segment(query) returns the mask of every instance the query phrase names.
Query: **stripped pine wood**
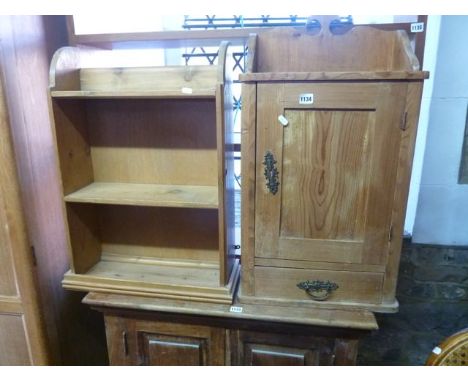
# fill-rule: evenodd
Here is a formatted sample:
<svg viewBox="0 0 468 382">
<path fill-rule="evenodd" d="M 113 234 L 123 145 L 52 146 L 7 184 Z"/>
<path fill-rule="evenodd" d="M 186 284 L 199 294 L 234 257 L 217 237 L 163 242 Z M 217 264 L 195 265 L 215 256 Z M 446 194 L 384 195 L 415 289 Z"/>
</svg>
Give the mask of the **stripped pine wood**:
<svg viewBox="0 0 468 382">
<path fill-rule="evenodd" d="M 230 70 L 225 70 L 226 67 L 230 68 L 234 67 L 234 61 L 231 48 L 229 42 L 225 42 L 221 44 L 218 55 L 218 84 L 216 92 L 217 97 L 216 100 L 218 162 L 218 188 L 220 205 L 219 212 L 219 229 L 220 285 L 224 285 L 229 279 L 234 267 L 237 262 L 235 252 L 236 243 L 235 226 L 235 216 L 236 178 L 235 169 L 234 116 L 232 86 L 233 78 Z"/>
<path fill-rule="evenodd" d="M 286 110 L 285 116 L 289 123 L 288 127 L 284 128 L 283 149 L 283 164 L 280 236 L 321 239 L 362 240 L 364 234 L 367 196 L 367 165 L 369 161 L 369 130 L 373 127 L 372 112 L 364 111 L 304 111 Z"/>
<path fill-rule="evenodd" d="M 237 263 L 226 285 L 219 287 L 219 271 L 195 267 L 191 268 L 183 267 L 168 267 L 162 268 L 158 266 L 153 272 L 148 272 L 148 264 L 141 265 L 135 264 L 131 266 L 127 263 L 116 263 L 100 261 L 93 270 L 91 274 L 79 274 L 68 272 L 64 275 L 63 286 L 72 290 L 81 290 L 85 289 L 91 292 L 116 293 L 126 295 L 157 298 L 159 297 L 174 300 L 208 302 L 227 304 L 232 303 L 232 296 L 236 288 L 239 275 L 239 267 Z M 196 280 L 197 286 L 191 283 L 191 279 Z M 124 273 L 117 273 L 120 269 Z"/>
<path fill-rule="evenodd" d="M 82 104 L 78 101 L 73 100 L 69 102 L 55 102 L 51 104 L 53 116 L 52 121 L 55 127 L 55 132 L 56 138 L 61 144 L 57 148 L 59 159 L 62 185 L 64 194 L 68 194 L 77 190 L 91 183 L 94 179 L 88 128 L 88 123 L 86 119 L 86 112 L 83 111 Z"/>
<path fill-rule="evenodd" d="M 215 97 L 215 92 L 210 89 L 203 89 L 195 92 L 190 89 L 182 88 L 182 90 L 164 91 L 155 90 L 141 91 L 119 91 L 118 93 L 111 91 L 104 91 L 106 90 L 98 91 L 85 90 L 75 91 L 51 91 L 52 98 L 75 99 L 144 99 L 148 98 L 153 99 L 202 99 L 206 98 L 209 99 Z"/>
<path fill-rule="evenodd" d="M 329 83 L 315 82 L 306 83 L 298 82 L 283 85 L 283 94 L 280 101 L 285 109 L 299 109 L 312 110 L 321 109 L 336 109 L 339 104 L 342 108 L 337 111 L 352 111 L 365 110 L 370 111 L 376 108 L 378 104 L 378 98 L 380 90 L 380 83 L 365 82 L 351 83 L 333 82 Z M 310 93 L 319 96 L 314 96 L 313 102 L 313 106 L 305 104 L 300 104 L 298 99 L 299 95 L 304 93 Z M 260 88 L 266 84 L 259 84 Z"/>
<path fill-rule="evenodd" d="M 374 191 L 369 193 L 368 207 L 368 213 L 366 225 L 368 234 L 365 240 L 363 254 L 363 263 L 384 264 L 388 255 L 388 241 L 391 236 L 392 224 L 391 212 L 393 197 L 395 190 L 396 174 L 398 166 L 397 160 L 401 130 L 401 121 L 404 114 L 407 83 L 395 83 L 381 86 L 376 116 L 375 125 L 378 129 L 372 147 L 371 180 L 369 188 Z"/>
<path fill-rule="evenodd" d="M 385 272 L 385 266 L 383 265 L 352 263 L 335 263 L 324 261 L 291 260 L 292 259 L 276 259 L 255 257 L 255 265 L 262 266 L 268 266 L 282 268 L 289 268 L 312 269 L 334 270 L 338 271 L 342 270 L 346 271 L 363 272 L 370 272 L 381 273 Z"/>
<path fill-rule="evenodd" d="M 305 302 L 313 301 L 307 293 L 296 286 L 299 282 L 312 279 L 329 280 L 339 285 L 338 290 L 332 291 L 326 303 L 347 302 L 377 304 L 381 302 L 381 295 L 383 279 L 383 274 L 379 273 L 363 272 L 337 271 L 319 270 L 288 269 L 261 267 L 256 267 L 255 272 L 256 296 L 269 298 L 288 300 L 304 301 Z"/>
<path fill-rule="evenodd" d="M 141 281 L 147 283 L 174 284 L 199 286 L 204 287 L 216 287 L 218 284 L 219 269 L 199 269 L 196 267 L 191 268 L 174 266 L 171 273 L 166 270 L 170 267 L 161 267 L 157 265 L 143 264 L 114 261 L 110 261 L 108 256 L 107 259 L 99 262 L 87 272 L 87 276 L 92 277 L 100 277 L 108 279 Z"/>
<path fill-rule="evenodd" d="M 99 261 L 101 252 L 101 246 L 97 210 L 91 205 L 68 204 L 66 208 L 67 221 L 70 232 L 68 236 L 70 248 L 73 254 L 81 254 L 78 256 L 71 256 L 71 262 L 70 267 L 73 272 L 80 273 L 85 273 Z"/>
<path fill-rule="evenodd" d="M 209 317 L 218 317 L 235 319 L 262 320 L 279 323 L 294 323 L 307 325 L 340 328 L 353 328 L 367 330 L 374 330 L 378 328 L 377 323 L 373 314 L 364 310 L 329 309 L 317 307 L 305 306 L 292 308 L 276 305 L 254 304 L 241 304 L 236 301 L 236 306 L 242 307 L 242 312 L 231 312 L 229 306 L 199 302 L 175 301 L 170 301 L 166 299 L 151 299 L 140 297 L 129 299 L 122 295 L 114 294 L 97 293 L 93 292 L 84 297 L 83 303 L 93 306 L 105 308 L 116 308 L 138 310 L 142 312 L 159 312 L 183 314 L 205 315 Z"/>
<path fill-rule="evenodd" d="M 152 208 L 129 206 L 95 205 L 88 204 L 72 203 L 67 205 L 68 219 L 71 232 L 70 239 L 73 252 L 80 255 L 73 258 L 74 269 L 75 273 L 85 273 L 100 260 L 101 252 L 109 253 L 123 256 L 152 258 L 186 262 L 193 261 L 215 262 L 219 261 L 219 247 L 217 235 L 213 235 L 218 225 L 217 210 L 207 210 L 159 208 Z"/>
<path fill-rule="evenodd" d="M 167 265 L 171 266 L 186 267 L 197 267 L 204 268 L 217 269 L 218 267 L 216 261 L 210 262 L 204 258 L 200 260 L 188 260 L 182 261 L 179 259 L 167 258 L 169 259 L 162 259 L 153 257 L 149 257 L 139 256 L 135 255 L 131 256 L 127 254 L 120 255 L 120 254 L 102 252 L 101 257 L 101 261 L 112 261 L 124 263 L 141 264 L 145 264 L 163 266 Z"/>
<path fill-rule="evenodd" d="M 256 133 L 256 102 L 257 86 L 254 84 L 242 84 L 243 106 L 241 117 L 242 117 L 241 138 L 241 157 L 248 160 L 241 160 L 242 187 L 241 198 L 241 214 L 242 218 L 241 231 L 243 276 L 241 281 L 244 293 L 248 295 L 253 294 L 253 274 L 255 255 L 255 179 L 256 157 L 255 137 Z"/>
<path fill-rule="evenodd" d="M 79 48 L 65 48 L 57 51 L 52 61 L 50 73 L 51 112 L 54 119 L 64 194 L 72 265 L 63 283 L 67 288 L 87 291 L 99 289 L 135 294 L 139 284 L 143 294 L 180 298 L 196 298 L 202 300 L 205 292 L 207 300 L 232 301 L 234 290 L 239 277 L 239 264 L 234 255 L 234 180 L 233 167 L 234 157 L 232 108 L 229 43 L 220 44 L 218 64 L 213 66 L 143 67 L 83 67 L 83 57 Z M 218 283 L 206 291 L 196 290 L 195 279 L 205 277 L 207 271 L 216 276 Z M 82 54 L 103 58 L 114 64 L 112 53 L 96 50 Z M 109 281 L 114 265 L 119 275 L 126 268 L 135 270 L 124 277 Z M 174 295 L 170 285 L 178 284 L 180 276 L 185 280 Z M 192 269 L 195 278 L 183 276 Z"/>
<path fill-rule="evenodd" d="M 241 123 L 248 134 L 242 135 L 243 158 L 242 174 L 248 185 L 241 190 L 247 207 L 243 211 L 242 249 L 246 255 L 240 301 L 297 306 L 304 304 L 358 307 L 375 311 L 396 311 L 398 304 L 394 297 L 404 214 L 416 130 L 405 131 L 415 125 L 420 105 L 422 82 L 429 74 L 420 70 L 405 31 L 391 32 L 358 26 L 335 36 L 323 22 L 321 30 L 311 31 L 289 28 L 266 31 L 250 38 L 248 72 L 239 76 L 244 88 L 256 88 L 256 101 Z M 344 292 L 340 287 L 325 301 L 316 302 L 297 287 L 299 273 L 304 280 L 317 282 L 338 279 L 346 286 Z M 254 192 L 248 183 L 253 177 L 255 183 Z"/>
<path fill-rule="evenodd" d="M 356 311 L 362 311 L 382 313 L 394 313 L 398 312 L 399 304 L 396 300 L 390 303 L 383 303 L 380 300 L 375 303 L 370 303 L 362 301 L 350 301 L 346 300 L 333 302 L 334 301 L 317 301 L 311 298 L 307 299 L 291 299 L 291 297 L 257 296 L 259 295 L 251 296 L 244 295 L 241 288 L 239 292 L 239 301 L 243 304 L 253 304 L 277 306 L 281 306 L 293 310 L 304 307 L 320 309 L 332 309 Z M 365 281 L 362 285 L 365 287 Z"/>
<path fill-rule="evenodd" d="M 394 71 L 368 72 L 364 71 L 346 72 L 332 72 L 325 71 L 323 72 L 279 72 L 257 73 L 248 73 L 240 74 L 239 77 L 243 82 L 271 82 L 294 81 L 324 81 L 343 80 L 383 81 L 398 80 L 408 80 L 427 79 L 429 76 L 428 72 Z"/>
<path fill-rule="evenodd" d="M 87 102 L 86 112 L 88 116 L 90 146 L 94 178 L 98 182 L 117 182 L 218 186 L 215 107 L 214 102 L 206 100 L 96 100 L 91 103 Z"/>
<path fill-rule="evenodd" d="M 353 240 L 331 239 L 326 238 L 320 239 L 313 239 L 301 237 L 297 237 L 279 236 L 279 239 L 277 240 L 278 250 L 275 257 L 267 254 L 263 254 L 265 257 L 290 260 L 335 262 L 344 264 L 351 263 L 362 264 L 363 240 Z M 259 253 L 256 257 L 261 257 Z"/>
<path fill-rule="evenodd" d="M 124 68 L 88 68 L 80 69 L 80 90 L 87 92 L 107 92 L 118 95 L 121 92 L 142 92 L 155 90 L 162 95 L 165 93 L 179 92 L 179 95 L 209 95 L 214 96 L 215 92 L 215 86 L 217 82 L 217 66 L 176 66 L 174 67 L 168 66 L 162 67 L 148 67 L 136 68 L 132 67 Z"/>
<path fill-rule="evenodd" d="M 398 172 L 396 178 L 396 184 L 393 205 L 392 217 L 393 227 L 393 240 L 389 241 L 389 254 L 387 259 L 385 277 L 383 291 L 383 300 L 387 303 L 394 303 L 395 297 L 397 282 L 404 226 L 411 174 L 417 130 L 420 108 L 420 100 L 422 96 L 423 87 L 422 83 L 414 82 L 408 84 L 407 91 L 405 113 L 407 113 L 404 129 L 401 133 L 401 139 L 399 144 L 400 150 L 398 156 Z"/>
<path fill-rule="evenodd" d="M 392 134 L 393 120 L 384 122 L 384 109 L 376 106 L 372 95 L 380 92 L 376 86 L 365 87 L 360 91 L 361 106 L 368 106 L 363 110 L 342 110 L 339 103 L 333 104 L 332 90 L 339 91 L 340 87 L 328 89 L 324 101 L 331 110 L 311 109 L 287 109 L 292 104 L 291 95 L 294 85 L 265 85 L 258 86 L 262 97 L 266 98 L 267 105 L 258 116 L 257 124 L 263 128 L 258 131 L 258 143 L 257 150 L 264 153 L 270 150 L 274 153 L 281 179 L 278 197 L 271 195 L 265 187 L 262 163 L 257 163 L 257 200 L 263 212 L 256 219 L 256 230 L 270 239 L 258 243 L 265 248 L 256 247 L 257 256 L 264 257 L 310 260 L 316 255 L 316 261 L 363 262 L 367 236 L 376 241 L 375 234 L 369 228 L 367 216 L 374 216 L 367 206 L 378 193 L 368 194 L 368 189 L 375 189 L 376 179 L 381 179 L 381 166 L 392 147 L 386 148 L 376 142 L 386 142 L 400 130 Z M 377 118 L 389 127 L 378 134 L 374 133 Z M 285 115 L 289 125 L 282 128 L 275 118 L 279 115 Z M 314 240 L 304 241 L 294 250 L 294 237 Z M 321 99 L 320 87 L 314 87 L 315 98 Z M 302 84 L 296 94 L 307 90 Z M 374 211 L 381 211 L 381 206 L 377 207 L 373 204 Z M 382 218 L 389 222 L 388 214 Z M 365 95 L 368 88 L 371 96 Z"/>
<path fill-rule="evenodd" d="M 346 33 L 338 35 L 333 35 L 325 24 L 318 35 L 310 35 L 307 31 L 294 28 L 277 28 L 258 34 L 256 48 L 261 57 L 257 58 L 257 72 L 307 72 L 314 71 L 318 72 L 369 71 L 367 72 L 414 70 L 402 56 L 400 60 L 393 59 L 394 46 L 400 43 L 398 33 L 384 31 L 364 26 L 354 28 Z M 278 56 L 278 47 L 281 47 L 282 54 Z"/>
<path fill-rule="evenodd" d="M 163 185 L 155 184 L 113 183 L 95 182 L 75 192 L 65 196 L 65 202 L 103 204 L 129 205 L 140 206 L 168 207 L 193 208 L 207 208 L 218 209 L 218 187 L 210 186 Z"/>
</svg>

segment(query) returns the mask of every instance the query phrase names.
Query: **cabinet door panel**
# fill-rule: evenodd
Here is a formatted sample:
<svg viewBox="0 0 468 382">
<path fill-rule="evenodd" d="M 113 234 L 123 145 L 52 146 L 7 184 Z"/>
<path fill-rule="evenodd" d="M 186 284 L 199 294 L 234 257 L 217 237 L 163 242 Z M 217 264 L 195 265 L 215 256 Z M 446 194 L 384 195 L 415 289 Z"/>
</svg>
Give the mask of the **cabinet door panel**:
<svg viewBox="0 0 468 382">
<path fill-rule="evenodd" d="M 143 333 L 142 337 L 144 361 L 145 365 L 160 366 L 199 366 L 206 365 L 207 356 L 206 341 L 202 339 L 183 337 L 177 337 Z"/>
<path fill-rule="evenodd" d="M 257 156 L 261 157 L 269 153 L 273 154 L 278 175 L 279 186 L 276 194 L 267 188 L 267 160 L 257 162 L 256 197 L 256 234 L 262 239 L 256 241 L 256 257 L 352 263 L 383 264 L 387 251 L 400 133 L 400 124 L 404 106 L 406 84 L 376 84 L 331 84 L 289 85 L 259 84 L 258 90 L 259 95 L 257 141 Z M 312 94 L 312 104 L 299 104 L 301 94 Z M 284 117 L 283 126 L 278 122 L 278 116 Z"/>
<path fill-rule="evenodd" d="M 254 366 L 307 366 L 318 365 L 317 352 L 306 349 L 299 349 L 283 347 L 279 347 L 255 344 L 247 344 L 246 346 L 245 365 Z"/>
<path fill-rule="evenodd" d="M 115 366 L 120 365 L 174 366 L 223 365 L 225 358 L 225 333 L 224 329 L 212 327 L 171 322 L 135 319 L 109 315 L 105 315 L 106 331 L 110 364 Z"/>
<path fill-rule="evenodd" d="M 234 346 L 231 353 L 233 365 L 254 366 L 303 366 L 326 365 L 332 365 L 334 361 L 334 350 L 335 344 L 333 338 L 315 337 L 307 334 L 303 335 L 288 335 L 284 334 L 259 332 L 239 330 L 231 333 L 231 341 Z"/>
<path fill-rule="evenodd" d="M 27 366 L 31 365 L 30 355 L 28 349 L 28 342 L 26 336 L 27 331 L 24 324 L 24 318 L 20 315 L 0 314 L 0 366 L 7 366 L 16 365 Z"/>
</svg>

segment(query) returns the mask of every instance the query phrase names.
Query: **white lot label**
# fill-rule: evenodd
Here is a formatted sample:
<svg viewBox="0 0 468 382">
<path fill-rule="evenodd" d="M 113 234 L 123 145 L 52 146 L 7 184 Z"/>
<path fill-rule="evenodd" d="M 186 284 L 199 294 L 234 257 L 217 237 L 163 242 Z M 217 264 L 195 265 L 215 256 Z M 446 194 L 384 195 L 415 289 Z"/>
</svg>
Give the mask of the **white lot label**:
<svg viewBox="0 0 468 382">
<path fill-rule="evenodd" d="M 414 33 L 419 33 L 424 31 L 424 23 L 422 22 L 418 22 L 420 23 L 412 23 L 411 26 L 411 32 Z"/>
<path fill-rule="evenodd" d="M 299 97 L 299 104 L 313 104 L 314 100 L 314 96 L 313 93 L 307 93 L 303 94 L 300 94 Z"/>
<path fill-rule="evenodd" d="M 230 312 L 235 313 L 242 313 L 243 309 L 243 307 L 235 306 L 231 306 L 230 308 Z"/>
<path fill-rule="evenodd" d="M 439 355 L 442 351 L 442 349 L 438 347 L 435 347 L 432 351 L 433 353 Z"/>
<path fill-rule="evenodd" d="M 287 126 L 289 122 L 288 121 L 284 115 L 280 115 L 278 117 L 278 121 L 284 126 L 282 127 L 286 127 Z"/>
</svg>

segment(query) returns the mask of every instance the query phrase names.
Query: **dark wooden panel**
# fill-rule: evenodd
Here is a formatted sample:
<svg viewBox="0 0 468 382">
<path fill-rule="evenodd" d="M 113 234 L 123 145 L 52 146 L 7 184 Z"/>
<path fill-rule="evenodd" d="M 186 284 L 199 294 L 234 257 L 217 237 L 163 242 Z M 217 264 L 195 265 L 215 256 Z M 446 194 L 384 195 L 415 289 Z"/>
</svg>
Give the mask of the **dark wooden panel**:
<svg viewBox="0 0 468 382">
<path fill-rule="evenodd" d="M 0 366 L 29 366 L 33 364 L 33 360 L 30 355 L 30 347 L 28 344 L 28 331 L 25 325 L 24 317 L 22 315 L 0 314 Z"/>
<path fill-rule="evenodd" d="M 106 354 L 102 318 L 96 313 L 90 313 L 89 309 L 81 304 L 82 295 L 65 291 L 61 286 L 62 275 L 69 269 L 69 260 L 66 255 L 68 248 L 65 231 L 65 223 L 62 209 L 60 181 L 56 155 L 53 148 L 54 137 L 52 132 L 47 95 L 49 67 L 52 52 L 66 43 L 66 32 L 63 28 L 64 16 L 0 16 L 0 34 L 3 52 L 2 58 L 5 92 L 8 107 L 22 197 L 30 243 L 34 247 L 38 285 L 37 291 L 41 298 L 41 312 L 46 322 L 46 333 L 49 344 L 50 363 L 70 365 L 101 365 L 106 363 Z M 33 293 L 24 293 L 24 298 L 33 299 Z M 32 280 L 31 273 L 26 270 L 28 280 Z"/>
<path fill-rule="evenodd" d="M 218 328 L 188 323 L 184 324 L 179 323 L 177 318 L 168 322 L 151 320 L 151 316 L 144 320 L 110 314 L 106 314 L 105 319 L 109 358 L 110 364 L 115 366 L 122 365 L 178 366 L 189 366 L 206 365 L 216 366 L 223 365 L 225 361 L 225 330 Z"/>
<path fill-rule="evenodd" d="M 107 346 L 109 361 L 110 365 L 131 365 L 135 363 L 131 358 L 129 352 L 129 341 L 127 323 L 125 319 L 121 317 L 106 315 L 105 318 L 105 323 L 107 342 Z"/>
<path fill-rule="evenodd" d="M 144 333 L 140 333 L 142 344 L 142 356 L 144 360 L 144 365 L 157 366 L 201 366 L 206 365 L 207 355 L 206 340 L 186 337 L 167 336 L 156 334 Z"/>
<path fill-rule="evenodd" d="M 334 360 L 334 350 L 335 346 L 333 338 L 306 335 L 302 336 L 298 335 L 288 335 L 286 329 L 285 332 L 280 334 L 276 333 L 245 331 L 231 331 L 231 361 L 233 365 L 258 366 L 301 366 L 324 365 L 332 365 Z"/>
<path fill-rule="evenodd" d="M 312 351 L 305 349 L 300 349 L 254 344 L 246 344 L 245 357 L 245 365 L 258 366 L 299 366 L 316 365 L 316 359 L 317 352 Z"/>
</svg>

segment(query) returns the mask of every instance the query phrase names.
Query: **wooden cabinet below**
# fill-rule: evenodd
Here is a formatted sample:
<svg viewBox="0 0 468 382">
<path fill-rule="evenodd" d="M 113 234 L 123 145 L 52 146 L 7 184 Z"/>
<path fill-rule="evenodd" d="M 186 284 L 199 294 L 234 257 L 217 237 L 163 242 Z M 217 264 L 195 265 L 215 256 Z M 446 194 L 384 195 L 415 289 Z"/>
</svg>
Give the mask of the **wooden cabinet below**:
<svg viewBox="0 0 468 382">
<path fill-rule="evenodd" d="M 105 321 L 110 365 L 171 366 L 191 366 L 224 365 L 224 355 L 225 339 L 224 330 L 205 326 L 173 323 L 167 322 L 126 318 L 105 314 Z"/>
<path fill-rule="evenodd" d="M 104 314 L 110 365 L 185 366 L 277 366 L 354 365 L 356 361 L 358 342 L 361 337 L 377 327 L 374 314 L 363 311 L 347 311 L 297 308 L 293 310 L 275 306 L 235 305 L 234 312 L 224 304 L 177 302 L 159 299 L 91 293 L 83 301 Z"/>
</svg>

